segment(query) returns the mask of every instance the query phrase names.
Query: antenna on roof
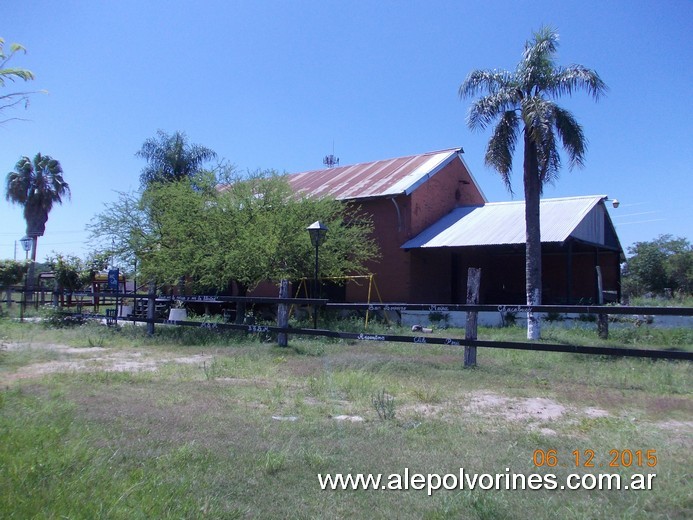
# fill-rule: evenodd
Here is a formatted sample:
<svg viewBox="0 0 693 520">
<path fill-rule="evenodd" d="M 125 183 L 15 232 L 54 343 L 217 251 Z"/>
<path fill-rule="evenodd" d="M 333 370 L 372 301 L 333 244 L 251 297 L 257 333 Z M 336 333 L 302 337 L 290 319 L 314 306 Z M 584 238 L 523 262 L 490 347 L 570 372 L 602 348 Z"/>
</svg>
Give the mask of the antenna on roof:
<svg viewBox="0 0 693 520">
<path fill-rule="evenodd" d="M 334 168 L 334 167 L 339 165 L 339 158 L 334 156 L 334 140 L 333 142 L 333 147 L 332 154 L 328 155 L 326 155 L 323 159 L 323 164 L 329 168 Z"/>
</svg>

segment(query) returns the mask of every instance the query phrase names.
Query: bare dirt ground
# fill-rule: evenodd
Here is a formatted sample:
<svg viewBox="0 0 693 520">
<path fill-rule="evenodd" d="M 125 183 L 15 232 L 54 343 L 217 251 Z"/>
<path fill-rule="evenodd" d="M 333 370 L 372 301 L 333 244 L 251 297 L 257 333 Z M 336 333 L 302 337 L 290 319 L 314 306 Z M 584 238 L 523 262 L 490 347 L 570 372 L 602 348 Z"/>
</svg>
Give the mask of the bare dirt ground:
<svg viewBox="0 0 693 520">
<path fill-rule="evenodd" d="M 155 357 L 150 353 L 134 349 L 125 351 L 101 347 L 90 347 L 78 348 L 57 344 L 42 344 L 6 343 L 1 346 L 8 351 L 19 351 L 24 350 L 43 351 L 57 358 L 50 361 L 35 363 L 21 367 L 14 373 L 0 375 L 0 384 L 8 384 L 17 380 L 34 378 L 53 373 L 63 373 L 87 371 L 127 372 L 156 371 L 162 364 L 173 362 L 184 364 L 197 364 L 201 366 L 212 359 L 212 355 L 175 356 L 159 355 Z"/>
</svg>

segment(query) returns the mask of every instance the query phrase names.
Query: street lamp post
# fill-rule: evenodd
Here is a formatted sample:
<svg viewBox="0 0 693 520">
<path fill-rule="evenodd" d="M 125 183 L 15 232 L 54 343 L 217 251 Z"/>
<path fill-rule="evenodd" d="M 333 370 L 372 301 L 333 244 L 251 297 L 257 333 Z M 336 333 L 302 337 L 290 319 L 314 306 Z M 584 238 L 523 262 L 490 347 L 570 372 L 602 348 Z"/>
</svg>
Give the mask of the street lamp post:
<svg viewBox="0 0 693 520">
<path fill-rule="evenodd" d="M 26 272 L 24 280 L 24 287 L 22 293 L 22 298 L 20 306 L 20 321 L 23 321 L 24 312 L 26 303 L 27 280 L 31 273 Z M 22 247 L 25 252 L 25 261 L 29 260 L 28 259 L 28 252 L 31 250 L 33 239 L 25 235 L 20 241 Z"/>
<path fill-rule="evenodd" d="M 328 228 L 321 221 L 317 221 L 306 228 L 310 235 L 311 242 L 315 248 L 315 259 L 314 282 L 314 289 L 313 298 L 319 298 L 319 285 L 318 281 L 319 265 L 319 246 L 324 242 Z M 316 301 L 314 308 L 314 328 L 317 329 L 317 315 L 318 305 Z"/>
</svg>

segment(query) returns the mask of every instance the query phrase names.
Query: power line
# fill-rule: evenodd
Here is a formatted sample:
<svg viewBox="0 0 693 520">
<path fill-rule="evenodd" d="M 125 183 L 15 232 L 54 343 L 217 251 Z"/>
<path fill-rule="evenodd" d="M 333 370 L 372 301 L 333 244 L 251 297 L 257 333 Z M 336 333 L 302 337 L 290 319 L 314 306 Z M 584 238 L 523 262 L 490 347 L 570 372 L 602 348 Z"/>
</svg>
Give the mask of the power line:
<svg viewBox="0 0 693 520">
<path fill-rule="evenodd" d="M 87 231 L 85 230 L 71 230 L 69 231 L 51 231 L 50 234 L 53 235 L 67 234 L 82 233 L 87 233 Z M 0 236 L 16 236 L 17 234 L 18 233 L 8 232 L 0 232 Z"/>
</svg>

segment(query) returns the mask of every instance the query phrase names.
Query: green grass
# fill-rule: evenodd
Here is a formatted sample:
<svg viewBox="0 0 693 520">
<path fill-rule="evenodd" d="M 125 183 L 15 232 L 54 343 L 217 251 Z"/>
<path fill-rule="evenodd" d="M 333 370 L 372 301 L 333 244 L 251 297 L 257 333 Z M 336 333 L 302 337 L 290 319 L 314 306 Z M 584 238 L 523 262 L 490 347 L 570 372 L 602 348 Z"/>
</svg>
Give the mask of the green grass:
<svg viewBox="0 0 693 520">
<path fill-rule="evenodd" d="M 291 338 L 289 349 L 281 349 L 260 336 L 158 326 L 155 338 L 127 324 L 118 330 L 93 325 L 53 330 L 37 324 L 0 320 L 0 446 L 0 518 L 391 518 L 462 519 L 531 518 L 690 518 L 693 514 L 690 492 L 692 386 L 691 363 L 479 348 L 477 369 L 463 369 L 460 347 Z M 532 456 L 538 450 L 556 449 L 562 465 L 553 471 L 561 478 L 577 470 L 569 467 L 573 450 L 595 450 L 595 461 L 608 462 L 610 449 L 656 450 L 658 460 L 653 491 L 435 491 L 431 497 L 424 491 L 320 491 L 317 473 L 435 473 L 505 473 L 546 473 L 549 469 L 533 467 Z M 621 338 L 614 330 L 608 343 L 598 340 L 594 331 L 546 328 L 543 336 L 549 342 L 691 348 L 689 331 L 650 331 L 638 329 Z M 510 417 L 537 399 L 563 407 L 563 414 L 552 420 Z M 522 341 L 524 329 L 480 329 L 479 338 Z M 392 413 L 381 419 L 374 403 L 379 400 Z M 625 477 L 648 468 L 619 468 Z M 340 415 L 364 418 L 361 422 L 335 420 Z M 115 371 L 116 363 L 133 362 L 129 370 Z M 37 369 L 48 365 L 61 368 L 48 374 Z M 461 336 L 461 331 L 440 331 L 440 335 Z M 137 370 L 147 363 L 155 364 L 156 370 Z M 79 360 L 84 368 L 69 365 Z"/>
<path fill-rule="evenodd" d="M 651 297 L 634 297 L 630 298 L 630 306 L 638 306 L 677 307 L 693 307 L 693 295 L 674 294 L 672 298 L 666 298 L 661 296 Z"/>
</svg>

